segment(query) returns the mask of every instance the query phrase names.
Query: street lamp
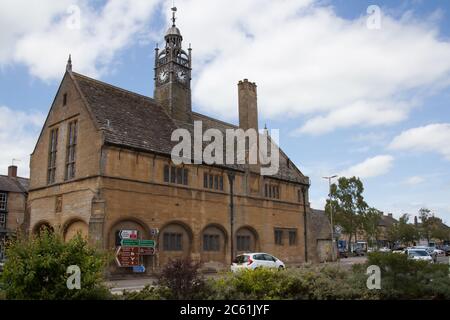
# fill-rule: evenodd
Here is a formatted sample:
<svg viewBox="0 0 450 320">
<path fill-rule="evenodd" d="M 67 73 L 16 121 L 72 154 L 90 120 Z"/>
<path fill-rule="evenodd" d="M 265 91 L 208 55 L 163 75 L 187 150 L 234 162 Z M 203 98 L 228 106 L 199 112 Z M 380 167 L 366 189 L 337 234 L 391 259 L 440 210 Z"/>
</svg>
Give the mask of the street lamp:
<svg viewBox="0 0 450 320">
<path fill-rule="evenodd" d="M 329 181 L 329 191 L 330 209 L 330 220 L 331 230 L 332 248 L 332 260 L 334 257 L 334 253 L 335 247 L 334 243 L 335 243 L 334 235 L 333 216 L 333 208 L 331 196 L 331 180 L 338 177 L 338 175 L 332 175 L 334 176 L 324 177 L 322 178 L 325 179 Z"/>
</svg>

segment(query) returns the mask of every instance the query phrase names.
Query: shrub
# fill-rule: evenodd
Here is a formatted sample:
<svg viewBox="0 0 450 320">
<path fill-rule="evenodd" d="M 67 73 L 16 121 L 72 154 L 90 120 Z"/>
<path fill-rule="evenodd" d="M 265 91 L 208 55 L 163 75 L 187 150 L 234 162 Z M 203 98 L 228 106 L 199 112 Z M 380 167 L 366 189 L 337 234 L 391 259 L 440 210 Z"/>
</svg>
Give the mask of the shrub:
<svg viewBox="0 0 450 320">
<path fill-rule="evenodd" d="M 380 296 L 384 299 L 450 299 L 450 282 L 448 265 L 442 264 L 432 264 L 428 262 L 411 260 L 404 254 L 388 253 L 370 253 L 368 260 L 367 265 L 376 265 L 380 267 L 381 271 L 381 287 Z"/>
<path fill-rule="evenodd" d="M 335 266 L 305 266 L 301 268 L 280 271 L 267 269 L 248 270 L 244 270 L 235 274 L 227 274 L 218 279 L 212 280 L 208 283 L 211 289 L 210 299 L 230 300 L 253 299 L 261 300 L 284 299 L 311 300 L 348 299 L 372 299 L 377 298 L 376 294 L 368 290 L 365 286 L 366 278 L 352 274 L 347 271 Z"/>
<path fill-rule="evenodd" d="M 7 247 L 7 256 L 2 277 L 6 298 L 11 299 L 63 300 L 68 299 L 104 299 L 111 298 L 109 291 L 103 284 L 102 274 L 107 260 L 105 255 L 88 246 L 87 241 L 78 235 L 68 242 L 64 242 L 60 236 L 43 230 L 40 236 L 27 240 L 22 238 L 14 241 Z M 67 280 L 70 274 L 65 273 L 69 265 L 77 265 L 81 270 L 81 290 L 68 290 L 67 285 Z"/>
</svg>

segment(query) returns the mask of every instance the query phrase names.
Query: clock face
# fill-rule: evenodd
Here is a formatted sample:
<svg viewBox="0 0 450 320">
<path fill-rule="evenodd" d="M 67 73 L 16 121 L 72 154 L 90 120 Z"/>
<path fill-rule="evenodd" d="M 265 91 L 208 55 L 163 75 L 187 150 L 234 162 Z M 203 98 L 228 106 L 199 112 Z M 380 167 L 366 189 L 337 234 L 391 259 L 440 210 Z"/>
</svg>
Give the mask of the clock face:
<svg viewBox="0 0 450 320">
<path fill-rule="evenodd" d="M 160 83 L 164 83 L 167 80 L 169 76 L 169 72 L 166 70 L 164 69 L 160 71 L 158 75 L 158 80 Z"/>
<path fill-rule="evenodd" d="M 176 75 L 178 80 L 182 83 L 186 83 L 188 78 L 188 75 L 186 71 L 180 69 L 176 71 Z"/>
</svg>

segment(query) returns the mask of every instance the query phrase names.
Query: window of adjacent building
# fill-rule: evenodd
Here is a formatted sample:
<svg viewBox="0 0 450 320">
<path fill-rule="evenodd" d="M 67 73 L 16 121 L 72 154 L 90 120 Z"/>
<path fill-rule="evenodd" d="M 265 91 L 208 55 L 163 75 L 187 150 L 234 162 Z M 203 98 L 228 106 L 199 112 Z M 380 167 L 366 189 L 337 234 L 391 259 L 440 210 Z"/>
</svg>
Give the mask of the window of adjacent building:
<svg viewBox="0 0 450 320">
<path fill-rule="evenodd" d="M 290 230 L 289 233 L 289 245 L 291 246 L 295 246 L 297 243 L 297 231 L 295 230 Z"/>
<path fill-rule="evenodd" d="M 189 170 L 184 168 L 166 165 L 164 167 L 164 182 L 177 184 L 184 185 L 188 185 L 189 183 Z"/>
<path fill-rule="evenodd" d="M 163 236 L 163 249 L 166 251 L 182 251 L 182 234 L 180 233 L 164 233 Z"/>
<path fill-rule="evenodd" d="M 0 193 L 0 211 L 7 211 L 7 193 Z"/>
<path fill-rule="evenodd" d="M 4 213 L 0 213 L 0 227 L 5 228 L 6 226 L 6 213 L 2 212 Z"/>
<path fill-rule="evenodd" d="M 220 251 L 220 236 L 216 234 L 204 234 L 203 239 L 203 250 L 206 251 Z"/>
<path fill-rule="evenodd" d="M 78 127 L 78 123 L 76 120 L 69 123 L 68 128 L 68 138 L 67 145 L 66 160 L 66 164 L 65 179 L 67 180 L 75 178 L 76 166 L 76 151 L 77 141 Z"/>
<path fill-rule="evenodd" d="M 58 128 L 57 128 L 50 130 L 50 144 L 49 148 L 48 169 L 48 184 L 55 183 L 56 169 L 57 147 L 58 141 L 58 132 L 59 132 Z"/>
<path fill-rule="evenodd" d="M 210 189 L 223 191 L 224 188 L 223 177 L 222 175 L 216 175 L 209 173 L 204 172 L 204 188 Z"/>
<path fill-rule="evenodd" d="M 275 229 L 274 234 L 275 240 L 275 244 L 278 245 L 283 245 L 283 230 L 277 229 Z"/>
<path fill-rule="evenodd" d="M 276 199 L 280 199 L 280 187 L 277 185 L 267 183 L 266 185 L 265 183 L 265 197 L 268 198 Z"/>
<path fill-rule="evenodd" d="M 250 251 L 251 239 L 252 238 L 248 235 L 238 235 L 237 238 L 237 251 Z"/>
</svg>

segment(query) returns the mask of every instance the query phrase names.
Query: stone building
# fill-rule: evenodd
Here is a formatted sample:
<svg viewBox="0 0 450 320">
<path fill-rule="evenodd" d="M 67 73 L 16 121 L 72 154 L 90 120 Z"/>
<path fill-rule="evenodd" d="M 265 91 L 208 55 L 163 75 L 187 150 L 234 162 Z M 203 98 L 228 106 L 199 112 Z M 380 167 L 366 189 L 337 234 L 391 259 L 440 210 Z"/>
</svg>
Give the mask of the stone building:
<svg viewBox="0 0 450 320">
<path fill-rule="evenodd" d="M 337 258 L 338 249 L 336 240 L 334 244 L 335 247 L 333 252 L 333 247 L 331 232 L 331 225 L 329 219 L 326 214 L 324 210 L 311 209 L 311 222 L 309 227 L 310 231 L 310 236 L 311 250 L 316 253 L 316 258 L 318 262 L 328 262 L 335 261 Z"/>
<path fill-rule="evenodd" d="M 193 121 L 202 121 L 203 130 L 216 129 L 223 133 L 227 129 L 258 129 L 257 100 L 256 85 L 246 80 L 239 82 L 239 127 L 192 111 L 191 94 L 192 50 L 184 51 L 182 45 L 183 38 L 174 21 L 165 36 L 165 47 L 155 52 L 154 98 L 143 96 L 88 77 L 73 71 L 70 57 L 62 81 L 31 157 L 31 175 L 29 199 L 30 215 L 29 231 L 36 234 L 43 226 L 61 232 L 66 240 L 80 232 L 100 247 L 113 250 L 120 244 L 118 233 L 122 230 L 136 230 L 139 238 L 156 240 L 157 246 L 156 255 L 139 257 L 148 273 L 163 265 L 172 258 L 189 257 L 203 262 L 207 268 L 224 268 L 230 264 L 233 256 L 241 252 L 256 251 L 270 252 L 291 265 L 315 259 L 315 253 L 308 250 L 307 229 L 310 207 L 308 197 L 309 181 L 286 155 L 280 150 L 279 171 L 271 176 L 262 176 L 259 171 L 260 165 L 187 164 L 175 166 L 171 159 L 171 152 L 175 143 L 170 138 L 175 129 L 184 128 L 193 132 Z M 131 273 L 133 269 L 111 266 L 111 273 Z"/>
<path fill-rule="evenodd" d="M 27 203 L 28 187 L 29 180 L 25 178 L 17 177 L 17 166 L 12 165 L 8 167 L 8 175 L 0 175 L 0 261 L 4 256 L 5 241 L 14 237 L 21 229 L 24 221 Z"/>
</svg>

